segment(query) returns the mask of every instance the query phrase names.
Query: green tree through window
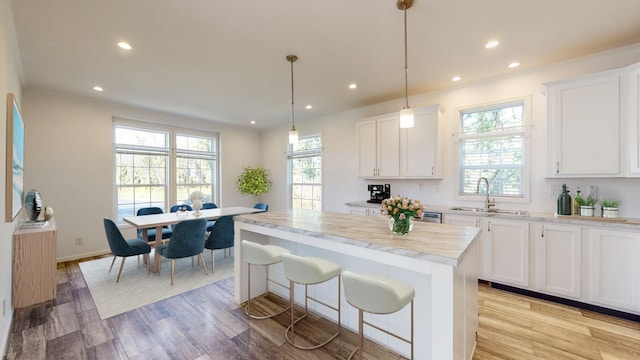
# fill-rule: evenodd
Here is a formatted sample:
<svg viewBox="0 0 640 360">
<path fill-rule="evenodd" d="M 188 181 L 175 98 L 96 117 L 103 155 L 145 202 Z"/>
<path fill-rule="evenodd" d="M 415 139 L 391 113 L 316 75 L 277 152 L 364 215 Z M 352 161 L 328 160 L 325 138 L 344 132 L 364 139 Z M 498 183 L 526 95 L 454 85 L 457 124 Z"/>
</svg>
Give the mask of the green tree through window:
<svg viewBox="0 0 640 360">
<path fill-rule="evenodd" d="M 291 187 L 291 208 L 322 210 L 322 152 L 321 135 L 308 137 L 302 138 L 295 144 L 291 145 L 290 151 L 288 155 L 289 163 L 289 175 Z"/>
</svg>

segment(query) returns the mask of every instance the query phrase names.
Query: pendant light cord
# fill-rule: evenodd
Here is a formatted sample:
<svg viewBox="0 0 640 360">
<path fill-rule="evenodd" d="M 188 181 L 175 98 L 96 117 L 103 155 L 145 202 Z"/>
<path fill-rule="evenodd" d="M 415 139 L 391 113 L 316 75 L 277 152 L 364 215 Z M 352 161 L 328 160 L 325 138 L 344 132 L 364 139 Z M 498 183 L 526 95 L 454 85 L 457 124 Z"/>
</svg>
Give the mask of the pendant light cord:
<svg viewBox="0 0 640 360">
<path fill-rule="evenodd" d="M 294 82 L 293 65 L 294 59 L 290 59 L 291 67 L 291 97 L 292 101 L 291 103 L 292 123 L 292 130 L 296 131 L 295 127 L 294 112 Z"/>
<path fill-rule="evenodd" d="M 405 62 L 404 66 L 405 80 L 405 109 L 409 109 L 408 98 L 408 78 L 407 51 L 407 5 L 405 2 L 404 9 L 404 50 Z"/>
</svg>

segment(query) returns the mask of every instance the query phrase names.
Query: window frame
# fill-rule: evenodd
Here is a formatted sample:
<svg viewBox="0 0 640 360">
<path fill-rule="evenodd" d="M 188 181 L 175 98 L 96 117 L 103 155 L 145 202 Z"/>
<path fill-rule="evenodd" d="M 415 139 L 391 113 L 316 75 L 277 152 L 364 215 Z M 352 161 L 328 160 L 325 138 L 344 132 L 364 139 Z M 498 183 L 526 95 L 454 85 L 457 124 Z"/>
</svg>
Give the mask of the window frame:
<svg viewBox="0 0 640 360">
<path fill-rule="evenodd" d="M 455 199 L 465 201 L 484 202 L 486 195 L 483 190 L 484 185 L 481 185 L 481 189 L 480 194 L 468 194 L 462 193 L 462 185 L 461 138 L 463 137 L 462 124 L 462 117 L 464 113 L 484 111 L 521 103 L 523 107 L 523 125 L 524 131 L 523 142 L 523 169 L 524 173 L 522 179 L 523 197 L 507 196 L 500 196 L 490 195 L 491 198 L 495 198 L 497 202 L 510 203 L 530 203 L 531 189 L 531 159 L 532 155 L 531 150 L 532 135 L 531 114 L 531 95 L 524 95 L 516 97 L 461 107 L 457 109 L 455 141 L 455 160 L 456 168 L 454 169 L 455 175 Z"/>
<path fill-rule="evenodd" d="M 215 170 L 212 176 L 212 197 L 211 201 L 219 204 L 221 198 L 220 189 L 220 181 L 221 177 L 220 170 L 220 134 L 216 132 L 205 131 L 143 121 L 126 119 L 125 118 L 113 117 L 112 122 L 112 172 L 113 206 L 112 213 L 118 224 L 124 223 L 119 217 L 118 208 L 118 186 L 116 182 L 117 171 L 116 167 L 117 161 L 118 147 L 115 141 L 115 132 L 117 127 L 124 127 L 137 130 L 155 132 L 162 132 L 167 134 L 168 140 L 167 148 L 164 148 L 167 154 L 167 179 L 165 187 L 164 209 L 167 213 L 171 206 L 182 200 L 177 200 L 177 157 L 179 153 L 188 153 L 185 150 L 177 151 L 176 146 L 176 139 L 178 135 L 212 139 L 215 142 L 212 149 L 214 166 Z M 128 146 L 134 149 L 135 146 Z"/>
<path fill-rule="evenodd" d="M 288 144 L 286 153 L 287 157 L 287 182 L 288 186 L 287 197 L 288 209 L 293 209 L 293 167 L 292 160 L 295 158 L 320 156 L 320 167 L 321 171 L 320 180 L 320 189 L 321 193 L 320 210 L 324 210 L 324 156 L 323 152 L 324 148 L 322 144 L 323 138 L 322 134 L 312 134 L 314 135 L 303 136 L 298 139 L 300 140 L 307 139 L 316 137 L 320 138 L 320 148 L 316 150 L 307 150 L 293 153 L 293 144 Z"/>
</svg>

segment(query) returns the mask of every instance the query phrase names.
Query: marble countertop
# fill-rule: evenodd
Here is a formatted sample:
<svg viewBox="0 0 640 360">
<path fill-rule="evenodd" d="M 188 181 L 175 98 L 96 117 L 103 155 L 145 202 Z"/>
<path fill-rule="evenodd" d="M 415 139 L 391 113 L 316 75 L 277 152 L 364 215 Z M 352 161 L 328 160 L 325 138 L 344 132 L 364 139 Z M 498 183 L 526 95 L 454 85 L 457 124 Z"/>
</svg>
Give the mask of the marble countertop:
<svg viewBox="0 0 640 360">
<path fill-rule="evenodd" d="M 626 218 L 605 218 L 596 216 L 592 217 L 588 217 L 575 215 L 569 216 L 561 215 L 557 215 L 553 213 L 539 212 L 526 212 L 526 215 L 521 215 L 505 214 L 499 213 L 452 210 L 453 206 L 425 205 L 426 211 L 437 212 L 445 214 L 464 215 L 478 217 L 492 217 L 506 219 L 510 219 L 534 222 L 547 222 L 571 225 L 579 225 L 605 227 L 614 229 L 640 231 L 640 219 Z M 347 206 L 379 209 L 380 204 L 368 203 L 365 201 L 353 201 L 345 203 Z"/>
<path fill-rule="evenodd" d="M 375 217 L 337 213 L 306 210 L 293 210 L 291 211 L 270 211 L 265 213 L 241 215 L 234 217 L 235 221 L 296 233 L 329 241 L 335 241 L 355 246 L 456 266 L 463 258 L 469 246 L 479 233 L 479 229 L 474 228 L 422 222 L 414 222 L 413 230 L 408 235 L 396 235 L 389 230 L 388 219 L 384 217 Z"/>
</svg>

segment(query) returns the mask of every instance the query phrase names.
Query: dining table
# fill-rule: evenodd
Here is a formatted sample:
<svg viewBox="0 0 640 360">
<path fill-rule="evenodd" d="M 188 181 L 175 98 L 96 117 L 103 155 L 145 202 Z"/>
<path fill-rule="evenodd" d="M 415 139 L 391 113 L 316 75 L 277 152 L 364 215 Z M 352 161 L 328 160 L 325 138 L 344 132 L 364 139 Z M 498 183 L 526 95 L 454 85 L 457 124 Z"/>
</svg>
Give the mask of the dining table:
<svg viewBox="0 0 640 360">
<path fill-rule="evenodd" d="M 132 225 L 142 231 L 142 239 L 147 239 L 148 234 L 147 230 L 151 228 L 156 228 L 155 248 L 162 244 L 162 227 L 173 225 L 183 221 L 203 218 L 209 220 L 214 220 L 224 216 L 229 216 L 263 212 L 263 210 L 250 207 L 223 207 L 219 208 L 200 210 L 198 214 L 194 211 L 182 211 L 149 215 L 129 216 L 122 218 L 125 222 Z M 154 263 L 152 267 L 152 272 L 159 272 L 161 261 L 161 257 L 156 253 L 154 257 Z"/>
</svg>

